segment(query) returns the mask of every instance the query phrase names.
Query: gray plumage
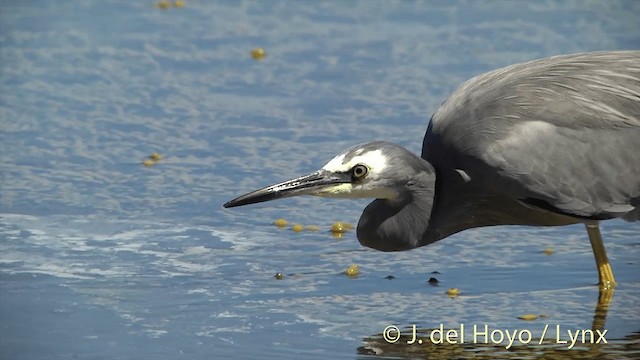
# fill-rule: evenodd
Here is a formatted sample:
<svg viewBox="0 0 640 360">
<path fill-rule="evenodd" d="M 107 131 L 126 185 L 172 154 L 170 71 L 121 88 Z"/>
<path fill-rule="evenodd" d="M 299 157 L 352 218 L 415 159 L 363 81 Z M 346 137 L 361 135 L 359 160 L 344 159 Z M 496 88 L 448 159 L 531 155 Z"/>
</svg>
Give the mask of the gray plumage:
<svg viewBox="0 0 640 360">
<path fill-rule="evenodd" d="M 462 84 L 433 115 L 423 141 L 422 159 L 397 145 L 385 142 L 371 142 L 348 149 L 315 173 L 252 192 L 228 202 L 226 208 L 291 196 L 306 194 L 337 197 L 376 197 L 364 211 L 357 227 L 357 237 L 362 244 L 383 251 L 405 250 L 429 244 L 465 229 L 494 225 L 562 225 L 584 222 L 587 226 L 601 276 L 613 283 L 613 275 L 603 275 L 600 264 L 608 264 L 596 221 L 617 218 L 633 221 L 640 219 L 640 51 L 617 51 L 564 55 L 513 65 L 480 75 Z"/>
<path fill-rule="evenodd" d="M 470 227 L 505 224 L 538 225 L 560 225 L 588 219 L 601 220 L 618 217 L 628 220 L 640 220 L 640 51 L 622 51 L 579 54 L 554 57 L 511 66 L 484 74 L 469 80 L 453 93 L 433 116 L 424 139 L 422 157 L 433 165 L 442 181 L 439 191 L 441 205 L 436 212 L 443 229 L 443 235 Z M 461 181 L 456 169 L 464 170 L 472 181 Z M 450 226 L 450 222 L 462 222 L 464 227 Z"/>
</svg>

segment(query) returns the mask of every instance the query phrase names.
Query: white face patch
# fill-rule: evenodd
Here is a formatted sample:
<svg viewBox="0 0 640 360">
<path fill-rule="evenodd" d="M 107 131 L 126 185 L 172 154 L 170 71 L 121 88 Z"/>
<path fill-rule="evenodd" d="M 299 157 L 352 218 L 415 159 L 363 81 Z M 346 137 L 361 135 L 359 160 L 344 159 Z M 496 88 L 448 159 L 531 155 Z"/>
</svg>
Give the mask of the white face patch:
<svg viewBox="0 0 640 360">
<path fill-rule="evenodd" d="M 397 193 L 391 189 L 383 188 L 364 189 L 360 188 L 354 188 L 350 182 L 329 187 L 316 192 L 314 195 L 329 198 L 354 198 L 352 199 L 362 198 L 392 199 L 396 197 Z"/>
<path fill-rule="evenodd" d="M 363 153 L 362 149 L 359 149 L 354 152 L 357 156 L 352 157 L 347 163 L 343 163 L 346 155 L 342 154 L 337 156 L 327 163 L 322 169 L 333 172 L 347 172 L 354 166 L 357 164 L 363 164 L 369 167 L 371 172 L 380 173 L 387 167 L 387 158 L 383 155 L 381 150 L 376 150 Z"/>
<path fill-rule="evenodd" d="M 353 156 L 345 163 L 346 154 L 338 155 L 326 164 L 322 169 L 332 172 L 349 172 L 356 164 L 363 164 L 369 168 L 369 172 L 368 176 L 358 183 L 345 183 L 326 187 L 316 191 L 314 195 L 325 197 L 346 198 L 365 198 L 392 199 L 397 197 L 397 193 L 392 189 L 384 187 L 377 187 L 374 179 L 382 173 L 387 166 L 387 157 L 383 155 L 382 150 L 367 151 L 361 148 L 352 151 L 348 154 Z"/>
<path fill-rule="evenodd" d="M 333 169 L 338 168 L 342 166 L 342 163 L 345 157 L 345 154 L 340 154 L 328 162 L 323 168 L 324 169 L 329 171 L 333 171 L 329 169 Z"/>
</svg>

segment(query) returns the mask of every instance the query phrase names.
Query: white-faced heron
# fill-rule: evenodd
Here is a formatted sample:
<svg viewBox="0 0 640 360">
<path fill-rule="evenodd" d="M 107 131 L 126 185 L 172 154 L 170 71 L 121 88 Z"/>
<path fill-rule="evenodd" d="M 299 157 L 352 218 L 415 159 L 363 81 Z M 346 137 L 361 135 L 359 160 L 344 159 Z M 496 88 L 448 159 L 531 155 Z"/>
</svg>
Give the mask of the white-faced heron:
<svg viewBox="0 0 640 360">
<path fill-rule="evenodd" d="M 603 245 L 598 223 L 602 219 L 621 218 L 630 221 L 640 220 L 640 50 L 585 53 L 552 57 L 510 66 L 479 75 L 461 85 L 441 106 L 432 117 L 424 138 L 421 158 L 397 145 L 380 141 L 357 145 L 341 153 L 316 172 L 248 193 L 224 204 L 227 208 L 298 195 L 349 198 L 375 198 L 364 210 L 357 227 L 357 237 L 362 245 L 384 251 L 399 251 L 424 246 L 466 229 L 494 225 L 529 225 L 548 226 L 584 223 L 594 252 L 601 286 L 610 287 L 616 283 Z"/>
</svg>

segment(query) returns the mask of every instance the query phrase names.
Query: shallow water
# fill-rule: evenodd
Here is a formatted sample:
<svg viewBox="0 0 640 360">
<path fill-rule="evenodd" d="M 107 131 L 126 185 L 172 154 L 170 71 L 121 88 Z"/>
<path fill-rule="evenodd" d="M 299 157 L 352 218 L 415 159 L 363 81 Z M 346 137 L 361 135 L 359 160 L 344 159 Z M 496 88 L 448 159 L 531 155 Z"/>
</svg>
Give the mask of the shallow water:
<svg viewBox="0 0 640 360">
<path fill-rule="evenodd" d="M 298 198 L 230 210 L 221 208 L 225 201 L 252 189 L 314 170 L 347 146 L 374 139 L 392 140 L 418 153 L 429 116 L 460 82 L 481 72 L 507 64 L 550 55 L 590 50 L 640 48 L 639 2 L 264 2 L 186 2 L 185 8 L 158 9 L 153 2 L 64 2 L 0 3 L 0 358 L 14 359 L 353 358 L 373 356 L 366 348 L 388 326 L 428 328 L 489 325 L 490 329 L 529 330 L 538 338 L 546 324 L 551 326 L 545 345 L 553 345 L 556 326 L 574 331 L 604 325 L 607 341 L 627 346 L 621 353 L 616 344 L 594 344 L 598 352 L 639 357 L 637 333 L 640 329 L 640 244 L 638 224 L 612 220 L 601 225 L 618 284 L 607 312 L 596 308 L 598 293 L 593 257 L 584 228 L 495 227 L 466 231 L 438 243 L 409 252 L 383 253 L 361 247 L 352 231 L 337 240 L 328 230 L 335 220 L 355 223 L 367 202 Z M 320 232 L 296 232 L 271 225 L 276 218 L 322 227 Z M 416 346 L 405 345 L 381 355 L 415 356 Z M 140 163 L 155 150 L 165 158 L 148 169 Z M 264 47 L 268 57 L 257 62 L 248 55 L 253 47 Z M 360 276 L 350 279 L 341 273 L 352 263 L 360 265 Z M 527 323 L 516 318 L 526 313 L 547 316 Z M 444 292 L 453 286 L 463 293 L 452 300 Z M 438 287 L 426 284 L 430 276 L 440 280 Z M 549 246 L 555 251 L 550 257 L 542 252 Z M 584 346 L 570 353 L 584 355 Z"/>
</svg>

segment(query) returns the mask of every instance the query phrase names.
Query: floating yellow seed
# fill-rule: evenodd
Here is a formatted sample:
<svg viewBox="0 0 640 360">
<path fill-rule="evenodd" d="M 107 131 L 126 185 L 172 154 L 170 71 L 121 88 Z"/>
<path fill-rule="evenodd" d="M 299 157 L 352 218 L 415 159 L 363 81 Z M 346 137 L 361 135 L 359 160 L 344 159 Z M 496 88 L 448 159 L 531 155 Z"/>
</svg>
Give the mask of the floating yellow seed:
<svg viewBox="0 0 640 360">
<path fill-rule="evenodd" d="M 284 274 L 280 272 L 279 272 L 274 275 L 274 277 L 275 279 L 280 280 L 284 279 Z"/>
<path fill-rule="evenodd" d="M 285 227 L 288 223 L 285 219 L 279 218 L 274 221 L 274 224 L 279 227 Z"/>
<path fill-rule="evenodd" d="M 518 319 L 525 320 L 525 321 L 529 321 L 536 320 L 539 316 L 535 314 L 525 314 L 520 316 L 519 315 Z"/>
<path fill-rule="evenodd" d="M 311 231 L 319 231 L 319 226 L 314 225 L 310 225 L 306 227 L 306 230 Z"/>
<path fill-rule="evenodd" d="M 164 0 L 155 4 L 156 7 L 162 9 L 166 9 L 170 7 L 171 5 L 172 4 L 168 1 Z"/>
<path fill-rule="evenodd" d="M 266 53 L 264 49 L 260 48 L 254 48 L 251 52 L 251 57 L 255 60 L 262 60 L 266 57 Z"/>
<path fill-rule="evenodd" d="M 460 290 L 457 288 L 451 288 L 447 290 L 446 294 L 450 297 L 456 297 L 460 294 Z"/>
<path fill-rule="evenodd" d="M 352 227 L 352 225 L 347 223 L 339 222 L 335 222 L 332 226 L 331 231 L 334 233 L 343 233 L 351 229 Z"/>
<path fill-rule="evenodd" d="M 162 156 L 157 152 L 155 152 L 148 156 L 149 159 L 154 161 L 158 161 L 162 159 Z"/>
<path fill-rule="evenodd" d="M 352 264 L 345 270 L 344 274 L 350 277 L 357 277 L 359 274 L 359 269 L 358 265 L 354 264 Z"/>
<path fill-rule="evenodd" d="M 543 251 L 545 254 L 549 256 L 553 254 L 554 252 L 554 250 L 550 247 L 548 247 L 543 250 Z"/>
<path fill-rule="evenodd" d="M 291 229 L 295 232 L 301 232 L 304 228 L 302 224 L 294 224 Z"/>
<path fill-rule="evenodd" d="M 177 8 L 181 8 L 185 6 L 185 1 L 183 0 L 175 0 L 174 2 L 174 6 Z"/>
<path fill-rule="evenodd" d="M 155 163 L 154 161 L 150 159 L 145 159 L 147 160 L 144 160 L 142 164 L 146 167 L 150 167 L 154 165 Z"/>
</svg>

